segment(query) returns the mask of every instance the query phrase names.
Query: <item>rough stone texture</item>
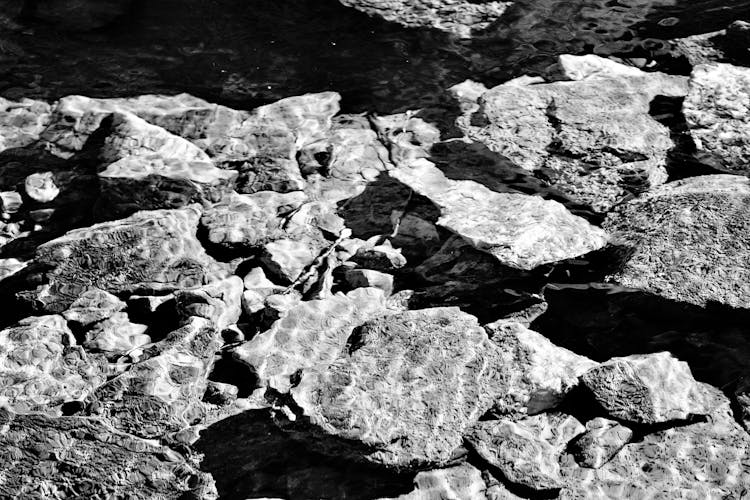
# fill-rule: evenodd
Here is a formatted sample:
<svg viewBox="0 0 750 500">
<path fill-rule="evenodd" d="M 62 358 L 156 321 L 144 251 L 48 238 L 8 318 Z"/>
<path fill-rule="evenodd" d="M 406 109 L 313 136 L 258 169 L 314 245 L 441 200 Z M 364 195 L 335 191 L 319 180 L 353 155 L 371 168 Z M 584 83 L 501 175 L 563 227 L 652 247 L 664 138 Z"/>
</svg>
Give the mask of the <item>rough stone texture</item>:
<svg viewBox="0 0 750 500">
<path fill-rule="evenodd" d="M 560 62 L 562 74 L 577 81 L 530 85 L 504 84 L 489 90 L 479 98 L 477 111 L 458 120 L 458 124 L 468 137 L 484 144 L 491 150 L 505 156 L 524 169 L 535 171 L 540 169 L 552 185 L 576 201 L 587 204 L 598 211 L 607 211 L 629 195 L 642 192 L 667 180 L 665 165 L 667 153 L 673 146 L 669 130 L 649 116 L 649 104 L 656 95 L 684 96 L 687 91 L 685 79 L 657 73 L 643 73 L 632 75 L 633 69 L 613 69 L 614 63 L 591 64 L 592 58 L 573 63 L 570 59 Z"/>
<path fill-rule="evenodd" d="M 105 291 L 95 288 L 90 288 L 79 295 L 67 310 L 62 313 L 66 320 L 78 326 L 86 327 L 92 324 L 110 317 L 114 314 L 124 309 L 126 304 L 117 297 Z"/>
<path fill-rule="evenodd" d="M 400 249 L 394 248 L 390 242 L 387 241 L 379 245 L 371 245 L 365 244 L 357 248 L 351 259 L 354 262 L 365 268 L 381 271 L 391 271 L 402 268 L 407 264 L 407 260 L 403 255 Z"/>
<path fill-rule="evenodd" d="M 631 248 L 619 270 L 610 279 L 624 286 L 644 290 L 670 299 L 702 306 L 712 302 L 716 302 L 739 308 L 750 308 L 750 270 L 747 265 L 747 256 L 750 249 L 750 181 L 744 176 L 712 175 L 690 178 L 670 183 L 622 206 L 605 220 L 604 227 L 612 236 L 613 241 Z"/>
<path fill-rule="evenodd" d="M 115 430 L 105 420 L 96 418 L 66 417 L 53 418 L 39 414 L 15 415 L 0 408 L 0 425 L 4 426 L 0 438 L 0 446 L 5 451 L 0 458 L 0 496 L 7 498 L 41 499 L 50 498 L 70 499 L 77 498 L 130 498 L 134 499 L 179 498 L 183 495 L 210 500 L 218 498 L 212 477 L 199 470 L 183 456 L 153 440 L 144 440 Z"/>
<path fill-rule="evenodd" d="M 692 415 L 706 415 L 712 409 L 708 407 L 699 384 L 694 380 L 687 364 L 679 361 L 667 352 L 652 354 L 613 358 L 583 374 L 582 381 L 598 402 L 611 417 L 639 424 L 651 424 L 686 419 Z"/>
<path fill-rule="evenodd" d="M 288 158 L 281 158 L 260 156 L 239 162 L 233 162 L 229 166 L 238 172 L 236 187 L 237 192 L 243 194 L 250 194 L 265 191 L 274 191 L 280 193 L 289 193 L 303 190 L 306 184 L 300 172 L 299 167 L 296 161 Z"/>
<path fill-rule="evenodd" d="M 571 446 L 573 455 L 580 466 L 597 469 L 610 460 L 630 441 L 633 434 L 632 430 L 615 421 L 598 417 L 586 423 L 586 432 L 573 442 Z"/>
<path fill-rule="evenodd" d="M 560 469 L 559 458 L 567 443 L 577 435 L 583 433 L 585 429 L 581 423 L 571 416 L 559 414 L 544 414 L 533 417 L 529 417 L 515 422 L 510 420 L 484 421 L 476 425 L 467 436 L 467 440 L 480 457 L 499 470 L 508 481 L 536 490 L 551 490 L 560 488 L 564 484 Z"/>
<path fill-rule="evenodd" d="M 54 175 L 51 171 L 32 174 L 26 178 L 24 185 L 25 192 L 29 198 L 39 203 L 48 203 L 55 199 L 61 190 L 54 184 Z"/>
<path fill-rule="evenodd" d="M 151 342 L 151 338 L 145 333 L 149 326 L 143 324 L 131 323 L 126 313 L 115 313 L 107 319 L 96 324 L 86 333 L 86 340 L 83 346 L 88 350 L 94 352 L 101 352 L 110 358 L 128 353 Z"/>
<path fill-rule="evenodd" d="M 336 359 L 344 348 L 354 328 L 371 318 L 385 312 L 385 297 L 382 291 L 374 288 L 365 288 L 352 291 L 345 295 L 340 293 L 325 299 L 302 302 L 273 324 L 270 329 L 233 350 L 233 357 L 252 368 L 259 379 L 259 383 L 271 387 L 280 392 L 288 392 L 293 385 L 291 379 L 310 370 L 325 370 L 328 365 Z"/>
<path fill-rule="evenodd" d="M 689 91 L 683 105 L 683 110 L 690 134 L 704 160 L 733 173 L 746 174 L 750 173 L 750 140 L 748 136 L 750 129 L 750 120 L 747 116 L 750 108 L 750 69 L 726 64 L 715 63 L 696 66 L 691 75 Z"/>
<path fill-rule="evenodd" d="M 394 285 L 394 280 L 393 275 L 388 274 L 377 271 L 365 269 L 350 269 L 345 272 L 345 278 L 347 282 L 352 288 L 369 287 L 380 288 L 387 296 L 392 293 Z"/>
<path fill-rule="evenodd" d="M 50 105 L 44 102 L 27 99 L 23 99 L 17 102 L 11 101 L 0 97 L 0 152 L 7 149 L 27 146 L 36 141 L 50 120 Z"/>
<path fill-rule="evenodd" d="M 701 383 L 703 392 L 712 402 L 710 406 L 714 409 L 708 421 L 661 430 L 645 435 L 642 441 L 628 444 L 610 461 L 598 469 L 582 468 L 572 463 L 562 468 L 566 484 L 558 497 L 566 500 L 577 499 L 626 498 L 682 498 L 691 499 L 720 498 L 742 498 L 750 481 L 750 472 L 747 467 L 747 462 L 750 457 L 750 438 L 735 421 L 727 399 L 716 389 Z"/>
<path fill-rule="evenodd" d="M 298 240 L 283 238 L 271 242 L 264 245 L 261 257 L 261 262 L 265 265 L 268 272 L 278 279 L 286 283 L 291 283 L 301 276 L 304 271 L 313 263 L 320 253 L 322 248 L 319 241 L 312 241 Z"/>
<path fill-rule="evenodd" d="M 94 355 L 87 354 L 81 347 L 76 346 L 75 339 L 61 316 L 51 315 L 24 319 L 15 326 L 0 331 L 0 397 L 0 404 L 8 405 L 17 412 L 44 411 L 70 401 L 82 401 L 99 385 L 105 381 L 104 367 L 101 359 Z"/>
<path fill-rule="evenodd" d="M 227 250 L 248 249 L 256 248 L 276 238 L 282 237 L 285 233 L 282 227 L 284 218 L 303 204 L 306 198 L 303 193 L 297 192 L 285 194 L 268 191 L 247 195 L 235 195 L 205 211 L 201 219 L 201 224 L 207 231 L 207 238 L 211 243 Z"/>
<path fill-rule="evenodd" d="M 486 28 L 494 21 L 500 18 L 511 2 L 491 1 L 477 3 L 469 0 L 390 0 L 385 2 L 376 0 L 340 0 L 342 4 L 355 8 L 371 15 L 378 15 L 389 21 L 396 22 L 408 27 L 419 28 L 433 28 L 450 33 L 462 38 L 468 38 Z"/>
<path fill-rule="evenodd" d="M 206 319 L 212 322 L 214 328 L 220 331 L 231 325 L 236 324 L 241 314 L 241 304 L 243 289 L 243 280 L 237 276 L 231 276 L 225 279 L 213 282 L 203 286 L 179 291 L 175 293 L 176 308 L 178 316 L 186 322 L 193 316 Z"/>
<path fill-rule="evenodd" d="M 243 282 L 245 290 L 242 299 L 242 307 L 246 314 L 254 314 L 264 309 L 266 305 L 265 303 L 267 296 L 284 292 L 285 288 L 274 283 L 267 278 L 262 268 L 258 267 L 252 270 L 243 278 Z"/>
<path fill-rule="evenodd" d="M 505 320 L 501 320 L 484 326 L 493 342 L 498 345 L 502 353 L 504 366 L 509 367 L 510 379 L 506 385 L 507 391 L 502 397 L 502 403 L 498 403 L 498 408 L 503 410 L 514 409 L 530 414 L 534 414 L 553 408 L 562 402 L 567 394 L 579 384 L 579 380 L 582 375 L 597 365 L 594 361 L 557 346 L 540 334 L 527 328 L 518 322 Z"/>
<path fill-rule="evenodd" d="M 182 210 L 164 210 L 139 212 L 126 219 L 98 224 L 88 228 L 71 231 L 62 237 L 44 244 L 37 249 L 34 264 L 43 268 L 46 283 L 29 294 L 43 310 L 54 312 L 63 311 L 75 301 L 82 292 L 93 286 L 111 293 L 136 293 L 150 290 L 168 292 L 176 289 L 204 284 L 222 273 L 215 262 L 206 255 L 195 235 L 200 214 L 193 206 Z"/>
<path fill-rule="evenodd" d="M 446 498 L 487 500 L 486 492 L 488 486 L 484 481 L 480 470 L 469 464 L 465 463 L 455 467 L 440 469 L 418 473 L 414 479 L 414 491 L 389 500 L 433 500 Z"/>
<path fill-rule="evenodd" d="M 160 342 L 146 349 L 142 356 L 143 360 L 132 365 L 129 370 L 103 384 L 90 398 L 92 411 L 106 418 L 117 429 L 148 439 L 162 437 L 181 430 L 198 422 L 205 416 L 205 409 L 201 401 L 206 389 L 208 376 L 213 365 L 214 355 L 220 344 L 220 335 L 209 320 L 202 318 L 191 318 L 184 326 L 170 333 Z"/>
<path fill-rule="evenodd" d="M 101 193 L 98 208 L 100 217 L 118 218 L 126 216 L 140 210 L 171 209 L 180 208 L 195 202 L 209 203 L 219 201 L 230 192 L 237 176 L 236 172 L 219 169 L 210 162 L 187 161 L 157 157 L 136 157 L 126 157 L 109 165 L 99 175 Z"/>
<path fill-rule="evenodd" d="M 475 247 L 492 255 L 502 264 L 519 269 L 532 269 L 540 265 L 578 256 L 603 247 L 607 241 L 605 233 L 582 218 L 573 215 L 560 203 L 530 195 L 495 192 L 478 183 L 471 181 L 456 181 L 448 178 L 435 166 L 424 160 L 417 160 L 410 167 L 393 170 L 391 175 L 435 203 L 442 212 L 438 223 L 459 235 Z"/>
<path fill-rule="evenodd" d="M 746 379 L 740 380 L 740 382 L 734 392 L 734 400 L 739 408 L 739 418 L 742 424 L 747 431 L 750 432 L 750 382 Z"/>
<path fill-rule="evenodd" d="M 314 431 L 344 439 L 341 443 L 354 443 L 355 453 L 370 461 L 404 469 L 445 464 L 450 461 L 453 450 L 460 445 L 462 433 L 479 419 L 492 404 L 499 377 L 497 351 L 473 316 L 463 313 L 458 308 L 433 308 L 390 315 L 369 321 L 359 328 L 348 349 L 323 372 L 310 371 L 304 372 L 298 386 L 292 389 L 293 398 L 313 427 Z"/>
</svg>

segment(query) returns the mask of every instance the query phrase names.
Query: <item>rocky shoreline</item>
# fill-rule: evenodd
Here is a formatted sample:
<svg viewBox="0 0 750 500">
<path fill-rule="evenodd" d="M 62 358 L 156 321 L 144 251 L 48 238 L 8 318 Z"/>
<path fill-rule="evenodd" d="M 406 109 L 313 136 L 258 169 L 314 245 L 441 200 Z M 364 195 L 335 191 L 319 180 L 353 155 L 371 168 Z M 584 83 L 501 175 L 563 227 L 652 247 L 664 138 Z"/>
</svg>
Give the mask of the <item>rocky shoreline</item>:
<svg viewBox="0 0 750 500">
<path fill-rule="evenodd" d="M 332 91 L 291 97 L 244 112 L 185 94 L 103 99 L 73 95 L 54 102 L 0 99 L 0 300 L 0 493 L 3 498 L 345 498 L 458 499 L 743 498 L 750 490 L 750 398 L 747 328 L 750 293 L 749 69 L 740 65 L 745 54 L 726 40 L 740 40 L 748 27 L 737 22 L 724 32 L 676 42 L 674 50 L 694 66 L 690 77 L 650 71 L 594 55 L 564 55 L 540 77 L 521 77 L 491 88 L 469 80 L 445 90 L 447 106 L 388 115 L 340 113 L 340 95 Z M 450 16 L 444 29 L 463 33 Z"/>
</svg>

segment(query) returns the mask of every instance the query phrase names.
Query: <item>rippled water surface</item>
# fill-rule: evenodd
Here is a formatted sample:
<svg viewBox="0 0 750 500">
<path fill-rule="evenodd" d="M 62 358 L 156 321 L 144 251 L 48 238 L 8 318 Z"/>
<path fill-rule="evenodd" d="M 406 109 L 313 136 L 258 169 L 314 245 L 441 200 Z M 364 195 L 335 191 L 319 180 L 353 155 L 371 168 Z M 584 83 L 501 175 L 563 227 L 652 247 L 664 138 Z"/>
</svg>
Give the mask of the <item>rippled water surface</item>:
<svg viewBox="0 0 750 500">
<path fill-rule="evenodd" d="M 541 70 L 559 53 L 623 53 L 648 57 L 664 51 L 661 39 L 721 29 L 730 21 L 750 15 L 750 1 L 622 0 L 519 0 L 493 26 L 469 40 L 457 40 L 441 32 L 403 28 L 339 5 L 335 0 L 166 0 L 137 2 L 131 12 L 108 28 L 86 33 L 61 31 L 57 27 L 30 20 L 17 23 L 5 19 L 0 28 L 0 94 L 6 97 L 36 97 L 50 99 L 72 93 L 100 96 L 119 96 L 155 92 L 189 92 L 213 101 L 244 108 L 291 95 L 327 89 L 341 91 L 347 111 L 373 110 L 383 112 L 430 105 L 444 88 L 470 77 L 494 85 L 510 77 Z"/>
</svg>

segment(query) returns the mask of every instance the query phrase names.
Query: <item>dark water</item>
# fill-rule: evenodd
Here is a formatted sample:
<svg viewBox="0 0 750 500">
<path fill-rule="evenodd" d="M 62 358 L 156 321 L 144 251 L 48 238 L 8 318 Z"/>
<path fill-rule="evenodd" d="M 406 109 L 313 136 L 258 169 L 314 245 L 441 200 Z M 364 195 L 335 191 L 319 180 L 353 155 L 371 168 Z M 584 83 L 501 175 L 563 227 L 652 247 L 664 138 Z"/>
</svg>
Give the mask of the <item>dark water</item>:
<svg viewBox="0 0 750 500">
<path fill-rule="evenodd" d="M 166 93 L 189 92 L 213 101 L 245 109 L 289 95 L 330 89 L 343 93 L 345 110 L 386 112 L 432 105 L 444 89 L 469 77 L 493 85 L 520 74 L 539 72 L 561 53 L 627 54 L 649 58 L 663 53 L 666 45 L 661 39 L 721 29 L 732 20 L 750 16 L 750 1 L 624 0 L 521 0 L 508 9 L 501 19 L 471 40 L 458 40 L 438 31 L 410 29 L 366 16 L 333 0 L 146 0 L 136 1 L 130 12 L 107 28 L 85 33 L 65 31 L 31 18 L 0 23 L 0 95 L 11 98 L 34 97 L 51 100 L 70 93 L 112 97 L 157 92 Z"/>
</svg>

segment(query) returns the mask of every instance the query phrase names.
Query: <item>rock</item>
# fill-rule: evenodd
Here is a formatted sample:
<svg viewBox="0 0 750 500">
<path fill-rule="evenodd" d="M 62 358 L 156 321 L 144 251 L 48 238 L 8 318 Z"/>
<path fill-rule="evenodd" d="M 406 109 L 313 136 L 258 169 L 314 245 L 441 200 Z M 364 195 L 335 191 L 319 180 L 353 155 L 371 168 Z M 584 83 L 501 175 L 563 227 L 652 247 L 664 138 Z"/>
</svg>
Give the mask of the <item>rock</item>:
<svg viewBox="0 0 750 500">
<path fill-rule="evenodd" d="M 543 173 L 553 186 L 578 202 L 587 204 L 595 210 L 605 212 L 630 195 L 645 191 L 668 180 L 665 167 L 668 151 L 674 146 L 668 129 L 649 116 L 650 102 L 658 95 L 682 97 L 687 91 L 685 79 L 658 73 L 633 74 L 633 68 L 620 68 L 591 56 L 576 60 L 570 56 L 560 62 L 563 74 L 578 81 L 528 85 L 507 84 L 494 87 L 480 97 L 477 112 L 458 120 L 458 124 L 468 138 L 485 144 L 490 150 L 505 156 L 524 169 Z"/>
<path fill-rule="evenodd" d="M 0 97 L 0 152 L 7 149 L 24 147 L 32 144 L 37 140 L 50 120 L 50 106 L 44 102 L 24 98 L 16 103 Z"/>
<path fill-rule="evenodd" d="M 389 241 L 376 245 L 365 244 L 356 249 L 355 253 L 351 260 L 362 267 L 379 271 L 391 271 L 402 268 L 406 265 L 407 261 L 402 254 L 400 249 L 394 248 Z"/>
<path fill-rule="evenodd" d="M 692 415 L 707 415 L 711 409 L 707 405 L 700 386 L 693 378 L 687 363 L 681 362 L 667 353 L 660 353 L 614 358 L 591 369 L 582 376 L 581 380 L 597 401 L 611 417 L 638 424 L 652 424 L 687 419 Z"/>
<path fill-rule="evenodd" d="M 733 393 L 734 401 L 739 409 L 739 418 L 742 424 L 747 431 L 750 432 L 750 384 L 747 379 L 742 379 Z"/>
<path fill-rule="evenodd" d="M 615 456 L 625 445 L 629 443 L 633 435 L 633 431 L 615 421 L 597 417 L 586 423 L 586 432 L 572 443 L 572 451 L 578 464 L 583 467 L 598 469 Z"/>
<path fill-rule="evenodd" d="M 0 281 L 20 271 L 26 267 L 27 263 L 14 258 L 10 258 L 8 259 L 0 259 Z"/>
<path fill-rule="evenodd" d="M 23 201 L 21 196 L 18 192 L 14 191 L 5 191 L 0 193 L 0 205 L 2 209 L 3 214 L 14 214 L 18 212 L 23 204 Z"/>
<path fill-rule="evenodd" d="M 750 223 L 747 215 L 750 198 L 750 181 L 744 176 L 712 175 L 690 178 L 670 183 L 622 206 L 604 221 L 604 227 L 612 236 L 613 242 L 631 248 L 619 269 L 610 279 L 625 287 L 636 288 L 673 300 L 703 306 L 715 302 L 738 308 L 750 308 L 750 271 L 746 266 L 750 237 Z"/>
<path fill-rule="evenodd" d="M 734 420 L 728 401 L 719 390 L 700 383 L 705 396 L 711 400 L 712 416 L 706 421 L 661 430 L 645 435 L 641 441 L 628 444 L 600 469 L 583 468 L 572 464 L 563 468 L 566 484 L 559 494 L 560 499 L 643 498 L 653 498 L 665 495 L 680 498 L 741 498 L 750 480 L 750 474 L 746 466 L 750 448 L 750 438 Z"/>
<path fill-rule="evenodd" d="M 218 202 L 231 191 L 236 177 L 236 172 L 216 168 L 211 162 L 191 161 L 153 157 L 144 158 L 137 156 L 124 158 L 109 165 L 99 175 L 101 193 L 98 208 L 100 218 L 121 218 L 140 210 L 171 209 L 181 208 L 192 203 L 203 203 Z"/>
<path fill-rule="evenodd" d="M 225 279 L 207 284 L 200 287 L 177 291 L 175 297 L 177 313 L 180 318 L 187 322 L 192 317 L 200 317 L 210 321 L 216 330 L 220 331 L 238 322 L 241 314 L 241 304 L 243 289 L 243 281 L 237 276 L 231 276 Z"/>
<path fill-rule="evenodd" d="M 61 27 L 65 29 L 86 31 L 104 27 L 126 14 L 132 4 L 132 0 L 106 0 L 102 1 L 78 0 L 57 1 L 53 0 L 38 0 L 31 3 L 31 10 L 35 18 Z"/>
<path fill-rule="evenodd" d="M 97 288 L 90 288 L 79 295 L 67 310 L 62 313 L 63 317 L 69 322 L 81 327 L 87 327 L 97 322 L 104 320 L 121 311 L 125 308 L 126 304 L 117 297 L 107 292 Z"/>
<path fill-rule="evenodd" d="M 53 412 L 55 408 L 67 402 L 83 400 L 105 381 L 104 362 L 98 356 L 88 354 L 80 347 L 76 346 L 75 339 L 61 316 L 50 315 L 27 318 L 15 325 L 0 332 L 0 405 L 8 405 L 15 411 L 25 413 L 36 411 Z"/>
<path fill-rule="evenodd" d="M 350 269 L 345 271 L 345 278 L 347 282 L 352 288 L 371 287 L 383 290 L 387 297 L 393 292 L 394 280 L 392 275 L 373 270 L 363 269 Z"/>
<path fill-rule="evenodd" d="M 266 331 L 233 350 L 233 357 L 251 368 L 258 378 L 260 383 L 283 393 L 288 392 L 294 384 L 292 379 L 311 370 L 325 370 L 328 365 L 333 362 L 344 348 L 354 328 L 372 317 L 385 312 L 385 297 L 382 291 L 374 288 L 361 288 L 345 294 L 339 293 L 329 298 L 302 302 L 287 312 Z"/>
<path fill-rule="evenodd" d="M 122 220 L 97 224 L 88 228 L 78 229 L 38 247 L 33 264 L 41 268 L 46 282 L 33 291 L 22 293 L 23 299 L 33 299 L 42 310 L 53 312 L 63 312 L 86 290 L 93 286 L 113 294 L 155 292 L 166 292 L 207 283 L 224 274 L 216 262 L 206 255 L 195 235 L 200 214 L 194 206 L 179 210 L 144 211 Z"/>
<path fill-rule="evenodd" d="M 534 414 L 554 408 L 561 403 L 569 392 L 577 387 L 581 376 L 598 365 L 594 361 L 553 344 L 547 338 L 515 321 L 500 320 L 485 326 L 491 340 L 501 349 L 504 366 L 509 367 L 510 377 L 506 384 L 507 391 L 497 405 L 499 410 L 505 413 L 510 410 L 519 410 L 523 413 Z"/>
<path fill-rule="evenodd" d="M 396 0 L 383 3 L 375 0 L 340 0 L 342 4 L 352 7 L 371 15 L 378 15 L 388 21 L 395 22 L 410 28 L 431 28 L 447 32 L 461 38 L 468 38 L 490 26 L 493 22 L 501 17 L 511 2 L 492 1 L 477 3 L 470 0 L 442 0 L 438 1 L 424 0 L 409 1 L 405 0 Z"/>
<path fill-rule="evenodd" d="M 415 116 L 411 110 L 403 113 L 373 118 L 373 125 L 384 142 L 388 144 L 393 163 L 399 167 L 407 166 L 417 159 L 429 157 L 429 149 L 440 140 L 440 130 L 436 127 Z"/>
<path fill-rule="evenodd" d="M 151 338 L 145 334 L 149 326 L 143 324 L 131 323 L 126 313 L 117 312 L 113 314 L 108 318 L 94 325 L 86 334 L 86 342 L 82 345 L 88 350 L 94 352 L 102 352 L 110 358 L 126 354 L 138 348 L 151 343 Z"/>
<path fill-rule="evenodd" d="M 220 334 L 207 319 L 193 317 L 181 327 L 167 335 L 163 340 L 144 350 L 143 360 L 130 366 L 129 370 L 117 376 L 98 388 L 90 398 L 91 406 L 96 413 L 106 418 L 115 428 L 147 439 L 161 438 L 201 421 L 206 412 L 201 401 L 206 389 L 208 376 L 213 365 L 214 355 L 221 344 Z"/>
<path fill-rule="evenodd" d="M 498 366 L 498 353 L 475 318 L 455 308 L 435 308 L 388 315 L 365 322 L 349 342 L 349 347 L 324 371 L 306 370 L 291 394 L 313 430 L 309 432 L 341 439 L 335 443 L 358 458 L 400 469 L 409 469 L 445 465 L 451 461 L 452 453 L 461 443 L 461 435 L 480 418 L 492 404 L 501 374 Z"/>
<path fill-rule="evenodd" d="M 98 152 L 99 159 L 105 166 L 131 156 L 150 158 L 155 158 L 161 160 L 179 160 L 189 162 L 211 162 L 206 153 L 197 146 L 187 140 L 172 134 L 160 127 L 153 125 L 134 115 L 123 113 L 113 113 L 102 120 L 101 126 L 107 133 Z"/>
<path fill-rule="evenodd" d="M 209 381 L 207 385 L 206 391 L 203 397 L 204 401 L 220 406 L 225 406 L 233 403 L 237 399 L 238 389 L 236 386 L 229 384 L 212 381 Z"/>
<path fill-rule="evenodd" d="M 0 472 L 4 479 L 0 486 L 0 496 L 7 498 L 107 498 L 127 496 L 134 499 L 177 498 L 184 495 L 211 500 L 218 498 L 213 480 L 210 475 L 200 471 L 183 456 L 153 440 L 145 440 L 117 431 L 103 419 L 68 416 L 53 418 L 40 414 L 16 415 L 1 409 L 0 420 L 5 430 L 0 436 L 0 445 L 4 451 L 0 460 Z"/>
<path fill-rule="evenodd" d="M 279 280 L 285 283 L 292 283 L 299 278 L 302 274 L 316 259 L 322 249 L 320 241 L 310 240 L 297 240 L 286 238 L 273 241 L 264 245 L 261 260 L 267 271 Z"/>
<path fill-rule="evenodd" d="M 750 69 L 724 64 L 715 63 L 700 65 L 694 68 L 690 78 L 689 91 L 683 104 L 683 110 L 690 134 L 702 159 L 732 173 L 745 174 L 750 173 L 748 166 L 750 159 L 750 141 L 746 137 L 750 128 L 750 121 L 746 116 L 750 106 L 743 97 L 750 93 Z"/>
<path fill-rule="evenodd" d="M 274 239 L 285 236 L 283 228 L 284 218 L 302 205 L 305 200 L 305 195 L 300 192 L 282 194 L 269 191 L 265 191 L 249 195 L 234 195 L 206 210 L 201 219 L 201 226 L 207 230 L 207 237 L 210 242 L 225 250 L 246 250 L 259 247 Z"/>
<path fill-rule="evenodd" d="M 449 498 L 483 500 L 487 499 L 486 493 L 487 485 L 483 480 L 481 471 L 466 462 L 456 467 L 420 472 L 414 477 L 414 491 L 389 500 L 434 500 L 442 498 Z"/>
<path fill-rule="evenodd" d="M 237 193 L 248 194 L 257 193 L 263 191 L 272 191 L 280 193 L 291 193 L 305 189 L 306 184 L 300 172 L 297 162 L 291 159 L 260 156 L 240 162 L 231 163 L 231 167 L 238 172 L 236 187 Z"/>
<path fill-rule="evenodd" d="M 266 307 L 266 298 L 273 294 L 284 293 L 285 287 L 277 285 L 270 281 L 266 276 L 262 268 L 259 267 L 254 269 L 246 275 L 243 281 L 245 289 L 242 299 L 242 307 L 246 314 L 251 315 L 259 312 Z"/>
<path fill-rule="evenodd" d="M 572 215 L 561 203 L 523 194 L 495 192 L 474 181 L 456 181 L 448 178 L 437 168 L 425 160 L 412 162 L 410 167 L 396 169 L 389 174 L 429 199 L 441 209 L 441 216 L 437 224 L 456 233 L 475 247 L 492 255 L 502 264 L 519 269 L 530 270 L 540 265 L 578 256 L 604 247 L 608 239 L 603 231 L 579 217 Z"/>
<path fill-rule="evenodd" d="M 552 490 L 561 488 L 564 484 L 560 469 L 559 458 L 568 442 L 575 436 L 584 432 L 584 427 L 573 417 L 560 414 L 544 414 L 516 421 L 504 420 L 479 422 L 467 436 L 467 441 L 483 460 L 500 470 L 505 478 L 512 483 L 537 490 Z"/>
</svg>

